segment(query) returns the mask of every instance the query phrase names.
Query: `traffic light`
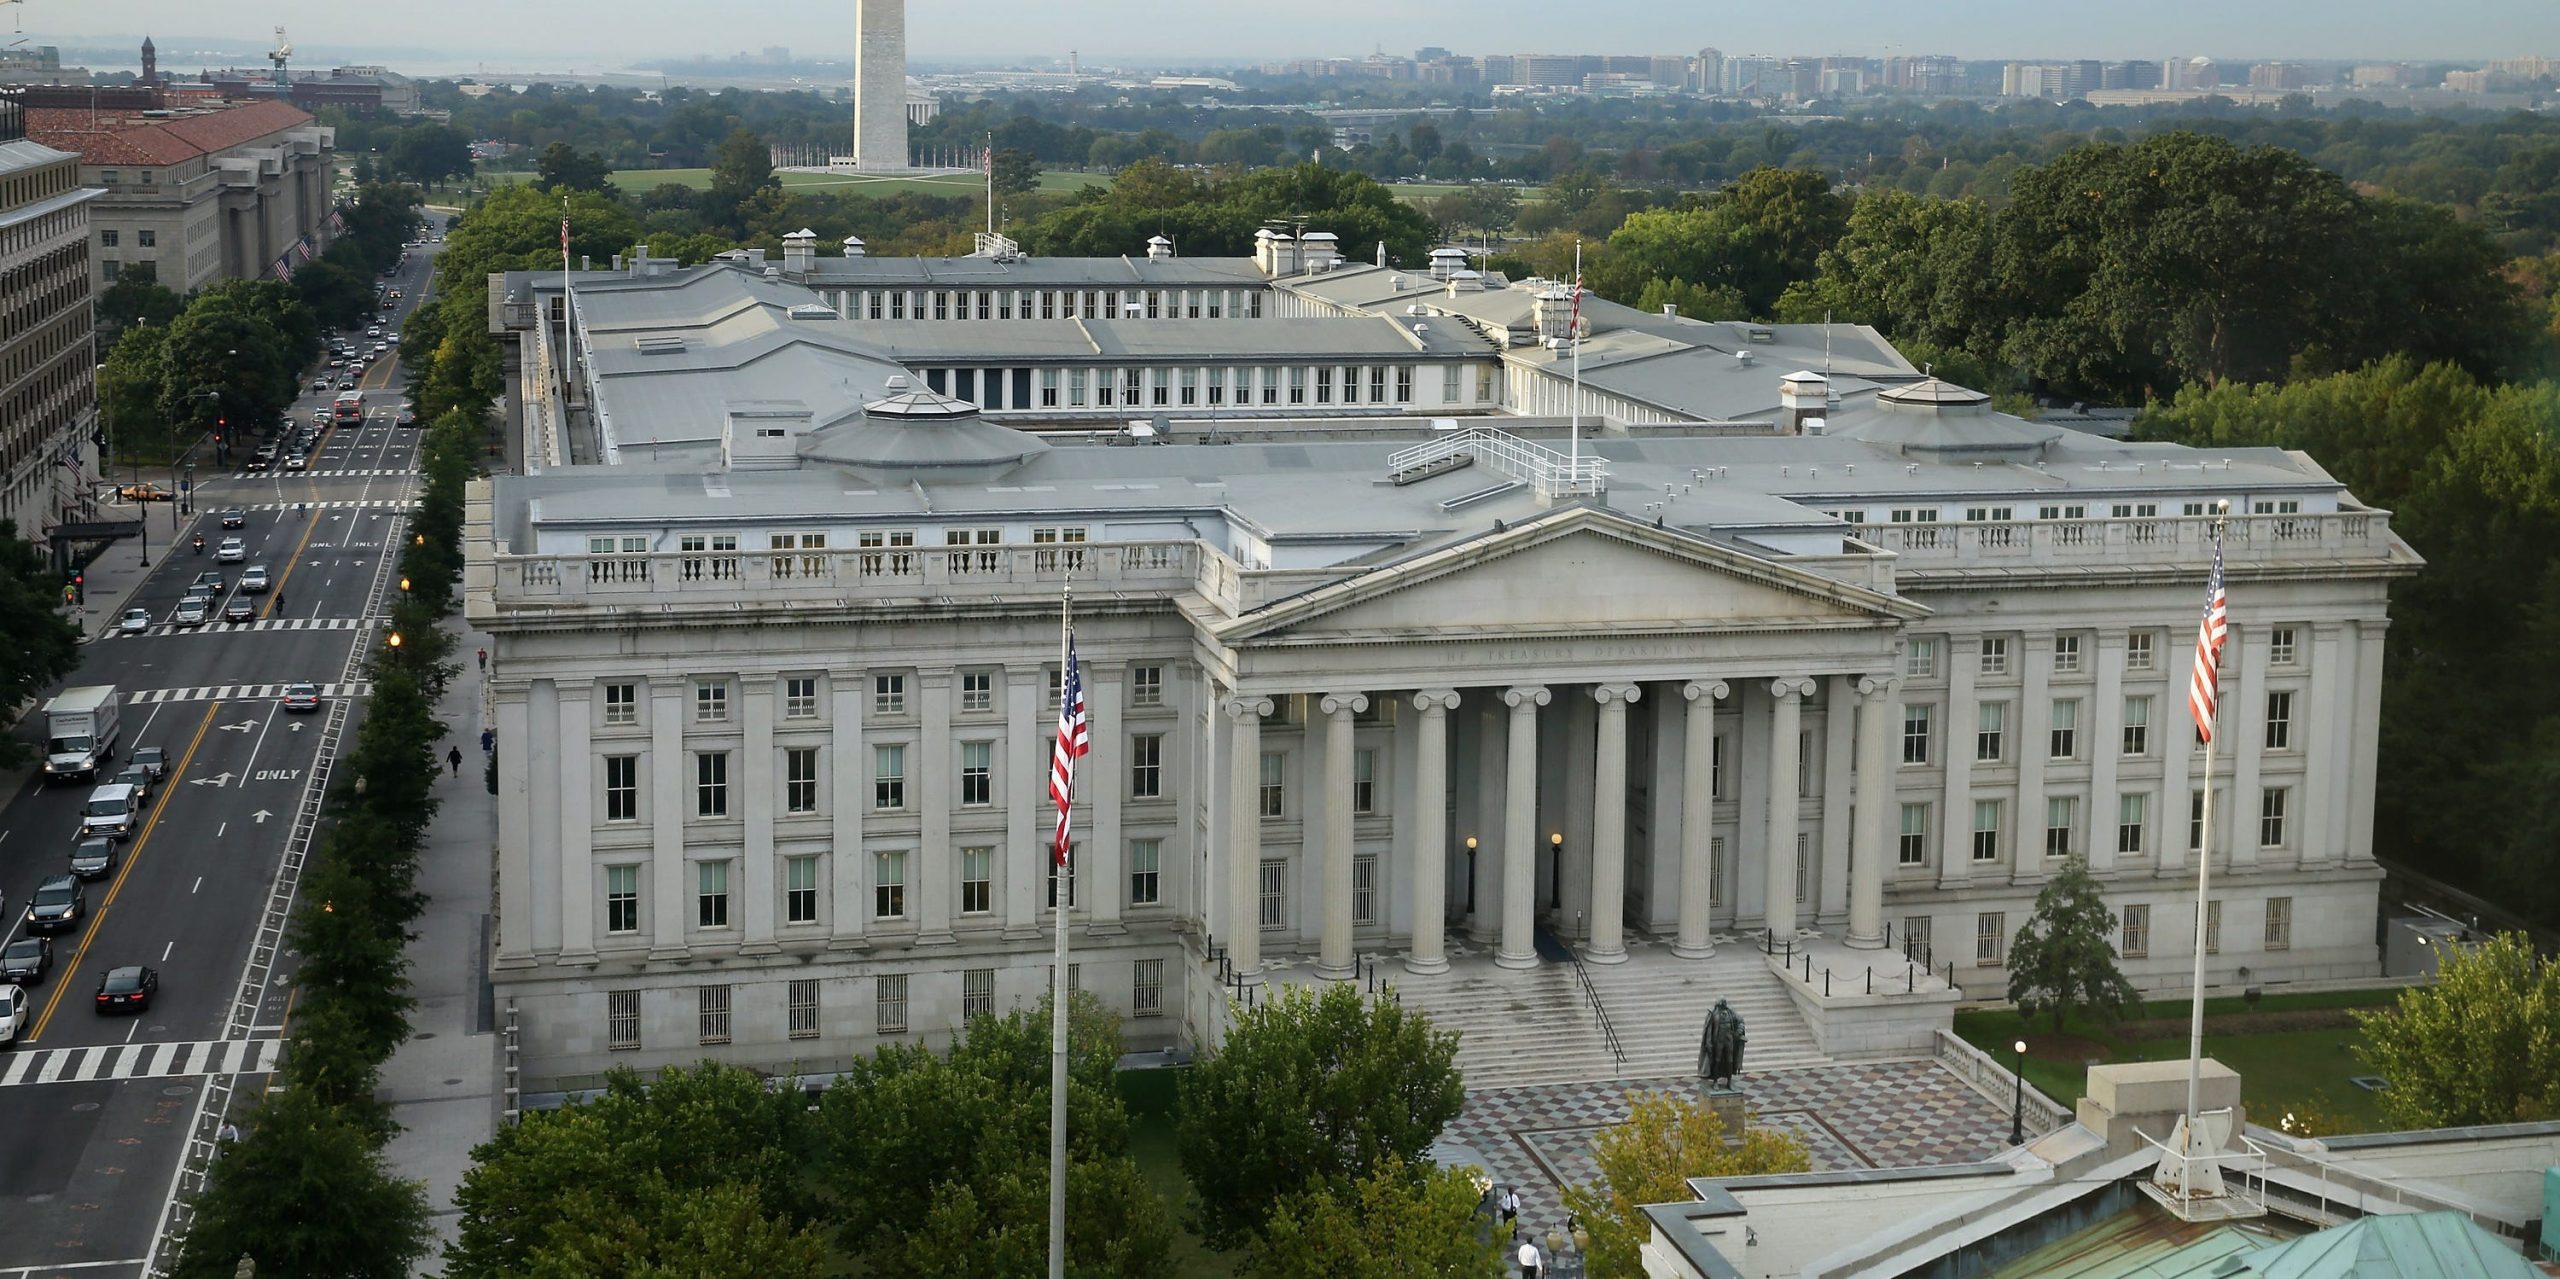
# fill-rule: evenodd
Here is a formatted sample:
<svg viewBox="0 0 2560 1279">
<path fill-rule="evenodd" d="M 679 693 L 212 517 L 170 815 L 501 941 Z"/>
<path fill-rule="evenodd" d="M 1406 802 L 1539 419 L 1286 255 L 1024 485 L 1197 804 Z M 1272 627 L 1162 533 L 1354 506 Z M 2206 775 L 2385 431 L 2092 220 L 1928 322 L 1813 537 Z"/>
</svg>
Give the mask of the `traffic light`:
<svg viewBox="0 0 2560 1279">
<path fill-rule="evenodd" d="M 66 595 L 74 605 L 85 604 L 85 575 L 83 571 L 75 569 L 71 573 L 70 581 L 66 588 Z"/>
</svg>

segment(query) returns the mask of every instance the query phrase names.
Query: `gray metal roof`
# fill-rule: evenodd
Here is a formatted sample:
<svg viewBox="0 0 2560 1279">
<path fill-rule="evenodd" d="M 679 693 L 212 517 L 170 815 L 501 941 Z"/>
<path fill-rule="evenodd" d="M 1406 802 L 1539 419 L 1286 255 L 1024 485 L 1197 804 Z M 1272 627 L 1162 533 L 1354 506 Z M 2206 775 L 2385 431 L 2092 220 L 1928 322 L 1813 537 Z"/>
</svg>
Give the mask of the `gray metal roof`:
<svg viewBox="0 0 2560 1279">
<path fill-rule="evenodd" d="M 819 257 L 801 280 L 816 288 L 979 287 L 1049 288 L 1125 286 L 1140 287 L 1263 287 L 1267 280 L 1251 259 L 1218 257 L 1151 259 L 1141 254 L 1117 257 L 1018 257 L 1006 260 L 975 257 Z"/>
<path fill-rule="evenodd" d="M 1269 359 L 1339 359 L 1365 361 L 1448 358 L 1490 359 L 1493 344 L 1453 320 L 1400 322 L 1383 316 L 1316 317 L 1205 320 L 1141 319 L 900 323 L 843 320 L 849 331 L 862 334 L 885 357 L 916 364 L 981 363 L 991 357 L 1030 363 L 1095 363 L 1132 359 L 1190 359 L 1205 363 L 1249 363 Z"/>
</svg>

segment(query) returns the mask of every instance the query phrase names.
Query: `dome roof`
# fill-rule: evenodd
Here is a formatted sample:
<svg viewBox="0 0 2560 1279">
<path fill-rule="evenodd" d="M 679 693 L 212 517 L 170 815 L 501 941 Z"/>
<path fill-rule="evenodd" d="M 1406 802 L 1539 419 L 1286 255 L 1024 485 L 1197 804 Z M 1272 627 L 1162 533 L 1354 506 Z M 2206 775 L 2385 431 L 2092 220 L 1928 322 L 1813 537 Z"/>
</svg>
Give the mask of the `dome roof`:
<svg viewBox="0 0 2560 1279">
<path fill-rule="evenodd" d="M 983 420 L 977 405 L 924 388 L 896 388 L 890 395 L 865 403 L 861 417 L 814 431 L 802 442 L 799 453 L 806 460 L 845 466 L 876 475 L 903 475 L 908 478 L 975 478 L 1003 473 L 1047 451 L 1049 446 L 1032 436 Z"/>
<path fill-rule="evenodd" d="M 1918 382 L 1882 389 L 1877 396 L 1879 403 L 1897 408 L 1929 411 L 1986 406 L 1990 403 L 1990 395 L 1930 376 Z"/>
</svg>

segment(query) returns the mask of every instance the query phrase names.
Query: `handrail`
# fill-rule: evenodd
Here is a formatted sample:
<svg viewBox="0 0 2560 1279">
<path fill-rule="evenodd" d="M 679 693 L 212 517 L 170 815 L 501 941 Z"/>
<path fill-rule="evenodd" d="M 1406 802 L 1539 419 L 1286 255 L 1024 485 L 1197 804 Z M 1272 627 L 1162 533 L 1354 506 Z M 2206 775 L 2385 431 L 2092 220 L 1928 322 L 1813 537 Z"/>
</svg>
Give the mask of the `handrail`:
<svg viewBox="0 0 2560 1279">
<path fill-rule="evenodd" d="M 1580 955 L 1569 946 L 1564 948 L 1569 964 L 1590 1007 L 1615 1064 L 1622 1069 L 1626 1063 L 1626 1055 L 1607 1011 L 1594 985 L 1590 979 Z"/>
<path fill-rule="evenodd" d="M 1387 461 L 1391 476 L 1465 453 L 1519 480 L 1531 483 L 1541 497 L 1596 496 L 1606 490 L 1607 471 L 1604 459 L 1592 452 L 1573 456 L 1498 429 L 1479 427 L 1453 433 L 1395 452 Z"/>
</svg>

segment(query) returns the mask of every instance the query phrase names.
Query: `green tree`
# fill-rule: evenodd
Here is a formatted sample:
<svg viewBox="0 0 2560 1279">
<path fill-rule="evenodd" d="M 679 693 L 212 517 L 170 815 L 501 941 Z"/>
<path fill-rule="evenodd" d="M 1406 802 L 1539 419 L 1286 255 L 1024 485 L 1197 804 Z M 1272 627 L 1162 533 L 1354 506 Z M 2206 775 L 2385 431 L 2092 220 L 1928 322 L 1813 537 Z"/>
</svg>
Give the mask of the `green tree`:
<svg viewBox="0 0 2560 1279">
<path fill-rule="evenodd" d="M 407 179 L 425 185 L 431 185 L 445 178 L 468 175 L 474 168 L 469 135 L 449 124 L 422 123 L 402 131 L 389 148 L 385 163 L 391 171 Z"/>
<path fill-rule="evenodd" d="M 1688 1200 L 1687 1180 L 1806 1171 L 1811 1159 L 1796 1138 L 1777 1130 L 1747 1127 L 1739 1144 L 1728 1147 L 1720 1118 L 1705 1106 L 1660 1093 L 1638 1093 L 1631 1096 L 1629 1119 L 1598 1134 L 1591 1152 L 1599 1180 L 1565 1188 L 1563 1203 L 1588 1232 L 1587 1269 L 1593 1279 L 1643 1279 L 1639 1253 L 1651 1230 L 1642 1205 Z"/>
<path fill-rule="evenodd" d="M 0 705 L 23 706 L 40 691 L 77 668 L 80 631 L 58 607 L 63 588 L 35 543 L 22 537 L 12 520 L 0 520 Z M 34 757 L 27 743 L 13 734 L 0 737 L 0 766 L 18 767 Z"/>
<path fill-rule="evenodd" d="M 1321 995 L 1293 986 L 1236 1016 L 1223 1044 L 1192 1068 L 1180 1089 L 1176 1136 L 1180 1162 L 1197 1195 L 1198 1227 L 1214 1247 L 1230 1247 L 1246 1238 L 1267 1216 L 1274 1196 L 1322 1185 L 1346 1185 L 1385 1167 L 1418 1161 L 1464 1103 L 1464 1086 L 1454 1060 L 1458 1036 L 1433 1029 L 1427 1018 L 1392 1001 L 1370 1000 L 1349 983 L 1329 985 Z"/>
<path fill-rule="evenodd" d="M 1819 275 L 1790 289 L 1778 309 L 1780 318 L 1798 322 L 1820 321 L 1827 313 L 1840 322 L 1873 325 L 1900 344 L 1919 343 L 1945 349 L 1996 351 L 1999 319 L 1989 278 L 1992 218 L 1986 207 L 1975 201 L 1928 199 L 1888 189 L 1866 193 L 1853 205 L 1841 237 L 1818 258 Z"/>
<path fill-rule="evenodd" d="M 321 324 L 331 328 L 362 328 L 375 307 L 372 278 L 358 251 L 342 242 L 321 258 L 304 264 L 294 275 L 293 286 L 303 304 Z"/>
<path fill-rule="evenodd" d="M 546 147 L 538 160 L 537 169 L 539 184 L 547 188 L 584 190 L 603 193 L 608 191 L 610 167 L 601 153 L 593 151 L 581 152 L 565 142 L 555 142 Z"/>
<path fill-rule="evenodd" d="M 193 1222 L 176 1274 L 182 1279 L 230 1279 L 240 1258 L 250 1258 L 261 1275 L 327 1275 L 361 1279 L 404 1279 L 430 1248 L 427 1201 L 421 1185 L 395 1177 L 367 1128 L 303 1089 L 271 1091 L 244 1120 L 245 1136 L 213 1163 L 205 1189 L 195 1202 Z"/>
<path fill-rule="evenodd" d="M 1648 210 L 1627 216 L 1608 237 L 1608 254 L 1589 276 L 1593 287 L 1607 296 L 1632 301 L 1652 279 L 1734 289 L 1754 316 L 1770 314 L 1790 284 L 1813 277 L 1819 257 L 1843 235 L 1848 207 L 1819 172 L 1761 167 L 1746 174 L 1702 207 Z"/>
<path fill-rule="evenodd" d="M 1241 1272 L 1252 1279 L 1329 1279 L 1350 1274 L 1372 1279 L 1502 1279 L 1507 1273 L 1501 1248 L 1476 1212 L 1480 1194 L 1470 1175 L 1457 1169 L 1383 1166 L 1344 1188 L 1321 1187 L 1282 1197 L 1247 1248 Z"/>
<path fill-rule="evenodd" d="M 816 1279 L 830 1272 L 831 1261 L 823 1235 L 814 1227 L 796 1226 L 765 1213 L 753 1187 L 730 1183 L 682 1191 L 670 1190 L 656 1173 L 614 1187 L 578 1186 L 567 1194 L 568 1211 L 531 1255 L 523 1272 L 530 1279 L 586 1279 L 604 1274 L 632 1279 Z"/>
<path fill-rule="evenodd" d="M 2010 946 L 2008 997 L 2026 1018 L 2046 1014 L 2057 1034 L 2071 1014 L 2081 1011 L 2110 1022 L 2139 1004 L 2139 995 L 2117 967 L 2115 952 L 2108 939 L 2118 924 L 2083 856 L 2074 853 L 2040 890 L 2032 913 Z"/>
<path fill-rule="evenodd" d="M 779 190 L 779 183 L 774 174 L 769 147 L 755 132 L 744 128 L 733 129 L 720 144 L 712 166 L 711 184 L 703 205 L 707 216 L 739 233 L 746 231 L 747 207 L 752 199 L 768 189 Z"/>
<path fill-rule="evenodd" d="M 1687 282 L 1656 278 L 1647 283 L 1635 302 L 1636 308 L 1649 313 L 1660 313 L 1665 306 L 1673 307 L 1680 316 L 1702 321 L 1748 319 L 1750 314 L 1747 304 L 1738 291 L 1728 285 L 1710 287 Z"/>
<path fill-rule="evenodd" d="M 103 340 L 110 348 L 126 329 L 138 324 L 166 326 L 184 309 L 184 300 L 175 292 L 159 283 L 154 264 L 146 261 L 126 264 L 114 282 L 98 294 L 95 309 Z"/>
<path fill-rule="evenodd" d="M 2367 1040 L 2361 1054 L 2390 1084 L 2380 1095 L 2385 1110 L 2400 1127 L 2413 1129 L 2539 1121 L 2560 1117 L 2560 965 L 2540 957 L 2526 934 L 2506 932 L 2475 946 L 2449 948 L 2443 953 L 2433 985 L 2405 990 L 2391 1011 L 2358 1015 Z"/>
<path fill-rule="evenodd" d="M 1027 194 L 1037 189 L 1040 170 L 1038 159 L 1027 151 L 1014 148 L 997 149 L 990 158 L 993 190 L 1000 196 Z"/>
<path fill-rule="evenodd" d="M 172 454 L 169 421 L 161 409 L 161 393 L 168 379 L 167 343 L 172 326 L 140 322 L 122 332 L 97 375 L 100 417 L 107 436 L 105 465 L 167 460 Z"/>
</svg>

